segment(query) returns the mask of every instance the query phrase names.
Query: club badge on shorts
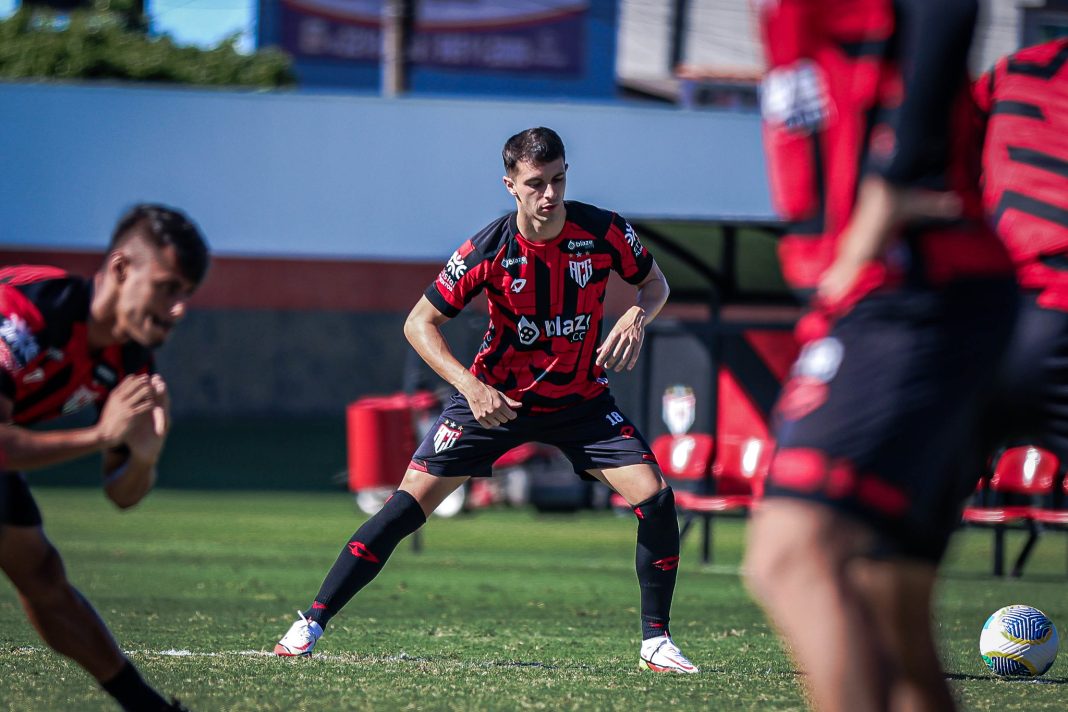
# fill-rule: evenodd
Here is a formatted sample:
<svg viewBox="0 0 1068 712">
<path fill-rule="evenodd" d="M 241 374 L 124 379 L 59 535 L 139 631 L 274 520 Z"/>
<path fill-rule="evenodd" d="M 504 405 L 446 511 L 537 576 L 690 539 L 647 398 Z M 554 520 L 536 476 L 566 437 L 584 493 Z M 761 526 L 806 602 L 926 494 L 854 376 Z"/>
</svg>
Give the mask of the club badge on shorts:
<svg viewBox="0 0 1068 712">
<path fill-rule="evenodd" d="M 433 439 L 434 443 L 435 453 L 440 453 L 450 448 L 455 445 L 462 433 L 463 427 L 452 421 L 446 420 L 438 427 Z"/>
</svg>

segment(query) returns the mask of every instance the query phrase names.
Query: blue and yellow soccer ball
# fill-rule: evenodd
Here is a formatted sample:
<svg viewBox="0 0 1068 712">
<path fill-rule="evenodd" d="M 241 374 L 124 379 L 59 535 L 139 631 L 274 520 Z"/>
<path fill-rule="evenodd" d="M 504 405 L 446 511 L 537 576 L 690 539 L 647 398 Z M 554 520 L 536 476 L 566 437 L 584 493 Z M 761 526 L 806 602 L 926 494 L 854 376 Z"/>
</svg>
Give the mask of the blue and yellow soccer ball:
<svg viewBox="0 0 1068 712">
<path fill-rule="evenodd" d="M 1035 677 L 1043 674 L 1052 666 L 1058 653 L 1059 639 L 1055 625 L 1042 611 L 1027 605 L 1012 605 L 1000 609 L 989 617 L 983 627 L 980 638 L 980 652 L 985 663 L 997 676 L 1012 677 Z"/>
</svg>

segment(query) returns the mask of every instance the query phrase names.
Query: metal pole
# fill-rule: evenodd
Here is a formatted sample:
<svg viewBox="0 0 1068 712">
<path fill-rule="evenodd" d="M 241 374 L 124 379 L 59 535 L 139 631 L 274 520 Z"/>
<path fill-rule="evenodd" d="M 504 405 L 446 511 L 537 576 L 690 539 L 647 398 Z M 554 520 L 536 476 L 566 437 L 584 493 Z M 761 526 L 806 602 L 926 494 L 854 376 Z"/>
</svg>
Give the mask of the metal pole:
<svg viewBox="0 0 1068 712">
<path fill-rule="evenodd" d="M 382 30 L 382 92 L 385 97 L 394 98 L 404 94 L 408 88 L 407 70 L 408 66 L 406 50 L 409 42 L 414 15 L 414 0 L 385 0 L 383 7 Z"/>
</svg>

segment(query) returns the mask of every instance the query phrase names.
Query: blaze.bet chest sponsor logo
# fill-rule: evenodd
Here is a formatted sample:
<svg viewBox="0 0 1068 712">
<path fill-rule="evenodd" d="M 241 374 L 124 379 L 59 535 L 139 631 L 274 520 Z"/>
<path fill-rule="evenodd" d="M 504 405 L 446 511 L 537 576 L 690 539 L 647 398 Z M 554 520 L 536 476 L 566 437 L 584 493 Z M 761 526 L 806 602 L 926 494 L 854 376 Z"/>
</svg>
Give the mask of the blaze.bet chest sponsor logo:
<svg viewBox="0 0 1068 712">
<path fill-rule="evenodd" d="M 540 338 L 566 337 L 572 342 L 578 342 L 584 339 L 590 327 L 592 314 L 587 313 L 576 315 L 570 319 L 559 316 L 545 320 L 540 324 L 536 321 L 522 315 L 517 323 L 517 332 L 520 343 L 525 346 L 530 346 Z"/>
</svg>

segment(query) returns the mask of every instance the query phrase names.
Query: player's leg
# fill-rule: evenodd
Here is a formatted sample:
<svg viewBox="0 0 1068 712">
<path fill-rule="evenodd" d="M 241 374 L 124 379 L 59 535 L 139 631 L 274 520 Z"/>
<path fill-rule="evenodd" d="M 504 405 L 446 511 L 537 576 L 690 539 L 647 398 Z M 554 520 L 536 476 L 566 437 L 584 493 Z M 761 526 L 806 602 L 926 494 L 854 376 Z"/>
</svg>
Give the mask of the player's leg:
<svg viewBox="0 0 1068 712">
<path fill-rule="evenodd" d="M 398 489 L 378 512 L 361 525 L 342 549 L 308 610 L 302 613 L 275 647 L 275 654 L 281 656 L 309 656 L 327 624 L 355 595 L 378 575 L 399 543 L 422 526 L 442 501 L 472 476 L 489 476 L 494 461 L 516 442 L 511 430 L 515 424 L 489 429 L 482 429 L 462 397 L 456 396 L 449 404 L 417 449 Z"/>
<path fill-rule="evenodd" d="M 324 628 L 332 617 L 359 591 L 379 573 L 399 543 L 422 526 L 443 500 L 466 481 L 468 477 L 440 477 L 414 469 L 408 469 L 397 491 L 389 498 L 380 511 L 368 519 L 353 535 L 344 547 L 330 571 L 306 616 Z"/>
<path fill-rule="evenodd" d="M 873 618 L 885 656 L 884 665 L 889 674 L 887 696 L 890 712 L 937 712 L 954 709 L 954 702 L 942 670 L 932 627 L 932 602 L 937 570 L 934 562 L 915 560 L 860 560 L 852 571 L 857 589 L 867 602 L 867 609 L 878 612 Z"/>
<path fill-rule="evenodd" d="M 134 666 L 121 652 L 106 626 L 89 603 L 68 581 L 61 558 L 39 527 L 3 526 L 0 535 L 0 567 L 13 583 L 29 620 L 46 643 L 57 652 L 72 659 L 87 671 L 126 710 L 162 710 L 171 709 L 167 702 L 143 680 Z"/>
<path fill-rule="evenodd" d="M 639 584 L 643 644 L 640 653 L 640 664 L 644 668 L 660 672 L 695 673 L 699 671 L 681 652 L 670 636 L 669 622 L 679 563 L 680 537 L 673 492 L 666 484 L 657 469 L 646 463 L 600 470 L 590 469 L 589 473 L 619 493 L 631 506 L 637 519 L 637 533 L 635 568 Z"/>
<path fill-rule="evenodd" d="M 603 470 L 589 470 L 588 472 L 621 495 L 631 507 L 637 519 L 637 537 L 635 563 L 641 594 L 641 620 L 643 640 L 668 634 L 671 604 L 677 576 L 680 544 L 678 523 L 672 490 L 665 483 L 657 470 L 646 463 Z"/>
<path fill-rule="evenodd" d="M 345 545 L 327 574 L 309 609 L 302 614 L 276 646 L 274 652 L 280 656 L 309 656 L 328 623 L 352 598 L 378 575 L 400 542 L 421 527 L 441 502 L 466 481 L 467 477 L 439 477 L 414 469 L 408 469 L 401 484 L 380 510 L 361 525 Z"/>
<path fill-rule="evenodd" d="M 679 531 L 673 493 L 664 481 L 655 465 L 655 459 L 647 442 L 624 414 L 618 410 L 612 397 L 606 393 L 593 401 L 568 409 L 545 421 L 536 439 L 558 446 L 569 459 L 578 475 L 599 479 L 620 494 L 631 506 L 637 519 L 637 537 L 635 563 L 641 598 L 641 621 L 643 642 L 640 658 L 644 667 L 660 671 L 694 673 L 699 671 L 681 652 L 671 639 L 668 626 L 679 561 Z"/>
<path fill-rule="evenodd" d="M 851 582 L 850 567 L 855 563 L 856 545 L 871 537 L 862 528 L 820 504 L 778 498 L 766 501 L 751 518 L 747 531 L 748 541 L 743 569 L 747 586 L 780 633 L 799 667 L 807 674 L 806 681 L 815 707 L 823 712 L 877 710 L 886 694 L 880 650 L 875 640 L 864 632 L 871 626 L 872 611 Z"/>
</svg>

